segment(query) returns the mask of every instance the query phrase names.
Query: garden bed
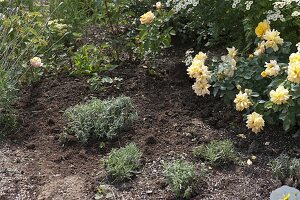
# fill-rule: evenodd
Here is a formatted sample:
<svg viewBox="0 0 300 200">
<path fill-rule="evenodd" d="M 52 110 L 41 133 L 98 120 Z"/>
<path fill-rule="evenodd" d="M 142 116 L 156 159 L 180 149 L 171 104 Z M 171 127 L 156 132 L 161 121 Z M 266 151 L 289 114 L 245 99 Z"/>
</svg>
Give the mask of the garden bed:
<svg viewBox="0 0 300 200">
<path fill-rule="evenodd" d="M 91 93 L 85 79 L 72 77 L 65 74 L 60 74 L 56 76 L 45 76 L 36 84 L 23 90 L 20 99 L 14 107 L 19 110 L 19 128 L 6 139 L 1 145 L 0 153 L 1 157 L 0 172 L 0 199 L 94 199 L 96 188 L 100 185 L 108 185 L 116 199 L 175 199 L 169 189 L 163 175 L 163 162 L 180 158 L 201 163 L 192 157 L 192 148 L 216 139 L 232 139 L 237 150 L 244 155 L 244 164 L 252 155 L 257 156 L 252 165 L 230 165 L 226 167 L 210 169 L 211 173 L 199 186 L 198 194 L 194 195 L 193 199 L 268 199 L 271 191 L 279 186 L 280 182 L 272 178 L 272 174 L 268 165 L 269 160 L 278 156 L 282 151 L 296 156 L 300 155 L 299 140 L 286 135 L 280 128 L 266 128 L 264 132 L 257 135 L 248 131 L 242 122 L 242 116 L 226 106 L 218 99 L 211 96 L 197 97 L 191 88 L 192 83 L 186 74 L 186 67 L 180 61 L 183 56 L 181 52 L 170 52 L 168 59 L 159 60 L 159 67 L 155 76 L 149 76 L 145 67 L 134 64 L 128 64 L 118 68 L 107 74 L 111 77 L 124 78 L 118 85 L 109 87 L 102 93 Z M 70 138 L 71 142 L 65 145 L 60 144 L 59 136 L 64 130 L 66 124 L 63 113 L 67 108 L 94 97 L 104 98 L 125 95 L 131 97 L 137 108 L 139 118 L 133 126 L 123 131 L 120 137 L 107 143 L 104 149 L 100 150 L 98 144 L 94 143 L 84 146 Z M 121 147 L 131 142 L 136 143 L 143 153 L 142 166 L 133 179 L 128 182 L 121 184 L 111 183 L 100 161 L 109 153 L 111 149 Z M 243 133 L 247 138 L 237 137 Z"/>
</svg>

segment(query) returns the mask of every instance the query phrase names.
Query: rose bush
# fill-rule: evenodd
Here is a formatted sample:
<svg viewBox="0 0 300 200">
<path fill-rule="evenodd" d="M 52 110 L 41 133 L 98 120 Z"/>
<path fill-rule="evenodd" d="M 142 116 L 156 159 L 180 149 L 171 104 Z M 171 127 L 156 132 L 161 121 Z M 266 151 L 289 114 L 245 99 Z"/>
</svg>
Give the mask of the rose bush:
<svg viewBox="0 0 300 200">
<path fill-rule="evenodd" d="M 296 46 L 298 51 L 291 53 L 291 43 L 283 41 L 278 30 L 272 29 L 267 21 L 263 21 L 258 24 L 255 31 L 257 38 L 253 44 L 258 46 L 250 55 L 246 57 L 242 55 L 234 48 L 227 48 L 228 54 L 221 57 L 221 59 L 212 59 L 212 64 L 208 68 L 205 64 L 206 54 L 201 52 L 195 56 L 194 60 L 187 70 L 189 76 L 196 79 L 195 83 L 192 87 L 197 95 L 202 96 L 206 94 L 210 94 L 209 88 L 212 88 L 213 94 L 222 97 L 228 103 L 234 103 L 237 111 L 246 111 L 247 127 L 255 133 L 261 132 L 265 126 L 265 122 L 272 124 L 281 122 L 285 131 L 288 131 L 297 125 L 300 125 L 299 117 L 300 109 L 300 43 Z"/>
</svg>

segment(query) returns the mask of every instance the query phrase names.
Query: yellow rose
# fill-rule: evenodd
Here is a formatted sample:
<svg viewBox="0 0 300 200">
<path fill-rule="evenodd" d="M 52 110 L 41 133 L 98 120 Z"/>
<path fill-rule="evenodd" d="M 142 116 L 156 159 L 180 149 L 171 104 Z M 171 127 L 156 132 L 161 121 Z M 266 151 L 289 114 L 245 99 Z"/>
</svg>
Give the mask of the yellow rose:
<svg viewBox="0 0 300 200">
<path fill-rule="evenodd" d="M 260 43 L 259 43 L 257 48 L 256 49 L 254 53 L 255 56 L 258 56 L 264 53 L 265 51 L 265 41 L 264 41 Z"/>
<path fill-rule="evenodd" d="M 264 70 L 262 73 L 261 71 L 261 75 L 263 78 L 267 77 L 267 74 Z"/>
<path fill-rule="evenodd" d="M 274 51 L 278 51 L 279 49 L 278 45 L 282 45 L 283 44 L 283 40 L 284 39 L 280 38 L 280 32 L 279 32 L 275 30 L 269 30 L 264 34 L 263 39 L 267 40 L 266 41 L 265 45 L 267 49 L 268 48 L 273 48 Z"/>
<path fill-rule="evenodd" d="M 247 93 L 243 93 L 240 91 L 236 96 L 235 100 L 234 101 L 235 105 L 236 103 L 236 110 L 239 111 L 243 111 L 243 110 L 248 108 L 252 105 L 251 101 L 250 101 Z"/>
<path fill-rule="evenodd" d="M 295 62 L 297 63 L 290 63 L 288 67 L 288 77 L 287 77 L 290 82 L 296 83 L 300 83 L 300 62 Z"/>
<path fill-rule="evenodd" d="M 37 68 L 44 66 L 43 65 L 43 64 L 40 58 L 38 57 L 32 57 L 34 58 L 30 59 L 30 63 L 32 67 Z"/>
<path fill-rule="evenodd" d="M 195 56 L 194 61 L 196 60 L 201 61 L 203 61 L 203 63 L 206 61 L 207 57 L 206 53 L 200 52 Z"/>
<path fill-rule="evenodd" d="M 300 53 L 292 53 L 289 58 L 290 63 L 293 63 L 300 62 Z"/>
<path fill-rule="evenodd" d="M 161 2 L 157 2 L 156 5 L 155 5 L 157 10 L 160 10 L 162 7 L 162 3 Z"/>
<path fill-rule="evenodd" d="M 196 79 L 196 81 L 192 87 L 197 96 L 203 96 L 207 94 L 211 94 L 210 93 L 209 89 L 211 85 L 209 84 L 207 80 L 200 79 Z"/>
<path fill-rule="evenodd" d="M 266 61 L 265 66 L 266 67 L 265 72 L 267 76 L 277 76 L 279 74 L 280 70 L 280 68 L 276 60 L 270 60 L 270 61 L 268 64 Z"/>
<path fill-rule="evenodd" d="M 232 57 L 230 58 L 235 58 L 235 57 L 237 54 L 237 49 L 234 47 L 230 48 L 227 48 L 228 54 L 228 56 Z"/>
<path fill-rule="evenodd" d="M 247 115 L 247 122 L 246 122 L 248 129 L 249 129 L 253 130 L 251 131 L 257 134 L 258 133 L 263 130 L 264 124 L 265 126 L 265 120 L 264 122 L 263 116 L 255 112 L 254 112 L 251 114 Z"/>
<path fill-rule="evenodd" d="M 259 23 L 255 30 L 255 32 L 257 36 L 258 37 L 262 37 L 266 32 L 266 31 L 270 30 L 270 26 L 268 22 L 264 20 L 264 21 Z"/>
<path fill-rule="evenodd" d="M 153 21 L 155 17 L 155 15 L 150 11 L 144 14 L 140 17 L 141 24 L 151 24 Z"/>
<path fill-rule="evenodd" d="M 198 65 L 192 64 L 187 70 L 188 73 L 187 74 L 191 77 L 189 78 L 204 79 L 209 79 L 210 77 L 210 71 L 208 71 L 208 67 L 204 65 Z"/>
<path fill-rule="evenodd" d="M 271 101 L 275 104 L 279 105 L 287 103 L 288 100 L 290 96 L 289 95 L 289 91 L 282 86 L 280 86 L 275 90 L 271 90 L 270 93 Z"/>
</svg>

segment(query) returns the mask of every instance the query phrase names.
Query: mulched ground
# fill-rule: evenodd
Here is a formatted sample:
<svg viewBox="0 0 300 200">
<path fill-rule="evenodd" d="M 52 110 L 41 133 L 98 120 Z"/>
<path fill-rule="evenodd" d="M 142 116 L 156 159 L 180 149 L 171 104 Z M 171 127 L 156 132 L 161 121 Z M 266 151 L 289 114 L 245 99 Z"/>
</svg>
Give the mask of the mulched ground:
<svg viewBox="0 0 300 200">
<path fill-rule="evenodd" d="M 147 69 L 135 64 L 130 64 L 120 67 L 107 75 L 124 79 L 119 85 L 110 87 L 103 93 L 93 93 L 89 89 L 86 79 L 71 77 L 65 74 L 54 76 L 45 76 L 39 83 L 22 91 L 21 98 L 16 107 L 19 111 L 19 129 L 13 133 L 0 146 L 0 199 L 6 200 L 17 199 L 23 200 L 44 199 L 82 200 L 94 198 L 96 187 L 100 184 L 109 185 L 115 199 L 135 200 L 140 199 L 174 199 L 164 178 L 162 169 L 163 163 L 179 158 L 200 163 L 192 158 L 191 152 L 193 147 L 210 141 L 214 139 L 232 139 L 235 143 L 236 149 L 242 154 L 245 161 L 253 155 L 257 156 L 252 165 L 235 165 L 222 168 L 212 168 L 210 174 L 199 187 L 198 194 L 194 195 L 193 199 L 218 199 L 239 200 L 268 199 L 271 191 L 280 185 L 280 181 L 272 179 L 268 161 L 283 152 L 296 156 L 300 156 L 299 139 L 285 133 L 278 127 L 268 128 L 261 134 L 255 135 L 247 130 L 240 114 L 223 104 L 221 100 L 211 96 L 197 97 L 191 89 L 192 81 L 186 76 L 186 68 L 180 61 L 182 54 L 174 51 L 169 58 L 159 61 L 159 69 L 154 77 L 147 74 Z M 124 130 L 119 138 L 107 143 L 105 150 L 100 150 L 95 142 L 85 147 L 76 142 L 62 146 L 59 141 L 59 136 L 64 130 L 66 123 L 62 113 L 69 107 L 94 97 L 102 99 L 120 95 L 130 96 L 137 107 L 139 118 L 132 127 Z M 123 146 L 131 142 L 136 143 L 143 152 L 142 168 L 131 181 L 121 184 L 114 184 L 110 182 L 100 160 L 104 158 L 111 149 Z M 246 134 L 246 139 L 238 138 L 237 134 Z"/>
</svg>

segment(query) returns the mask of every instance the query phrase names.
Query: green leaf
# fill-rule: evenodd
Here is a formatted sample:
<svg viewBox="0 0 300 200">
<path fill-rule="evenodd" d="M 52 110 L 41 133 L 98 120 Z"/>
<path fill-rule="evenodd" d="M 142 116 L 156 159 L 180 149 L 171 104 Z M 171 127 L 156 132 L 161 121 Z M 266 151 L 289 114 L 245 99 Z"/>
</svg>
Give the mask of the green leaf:
<svg viewBox="0 0 300 200">
<path fill-rule="evenodd" d="M 270 101 L 269 101 L 265 103 L 264 108 L 267 109 L 271 109 L 272 108 L 274 104 Z"/>
</svg>

